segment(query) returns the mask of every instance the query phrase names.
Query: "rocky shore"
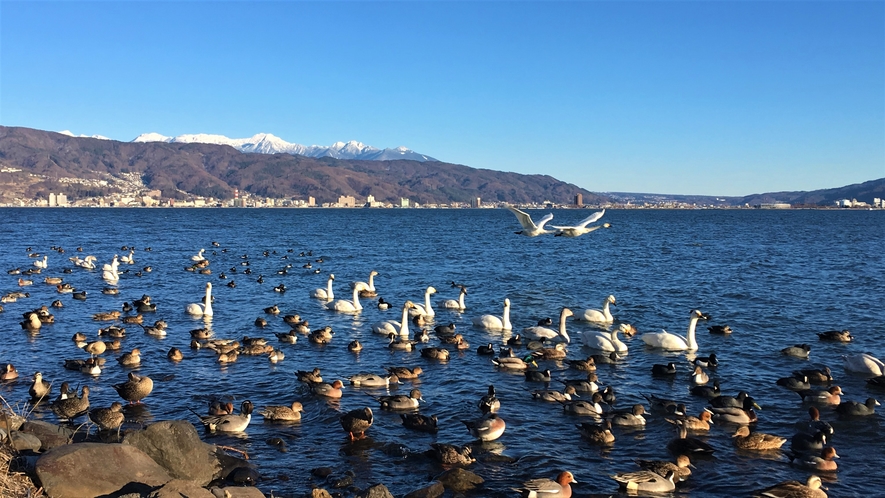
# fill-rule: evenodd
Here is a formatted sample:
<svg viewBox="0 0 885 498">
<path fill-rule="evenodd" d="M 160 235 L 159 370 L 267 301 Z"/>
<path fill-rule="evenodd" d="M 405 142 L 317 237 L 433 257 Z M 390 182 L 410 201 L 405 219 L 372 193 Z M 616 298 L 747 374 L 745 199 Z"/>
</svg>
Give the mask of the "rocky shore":
<svg viewBox="0 0 885 498">
<path fill-rule="evenodd" d="M 45 495 L 51 498 L 75 498 L 92 496 L 136 498 L 258 498 L 266 496 L 255 486 L 260 480 L 260 472 L 246 459 L 229 455 L 224 448 L 203 442 L 192 423 L 182 420 L 161 421 L 138 430 L 92 434 L 87 431 L 40 421 L 29 421 L 17 415 L 3 413 L 0 417 L 0 436 L 3 442 L 1 454 L 5 455 L 5 476 L 0 476 L 0 495 L 14 497 L 32 497 Z M 394 498 L 385 485 L 377 484 L 361 489 L 354 488 L 352 472 L 337 473 L 333 468 L 313 468 L 311 474 L 333 491 L 318 486 L 305 496 L 312 498 L 352 497 L 359 498 Z M 482 486 L 483 478 L 457 467 L 442 473 L 432 484 L 407 494 L 405 498 L 433 498 L 445 496 L 460 496 Z"/>
</svg>

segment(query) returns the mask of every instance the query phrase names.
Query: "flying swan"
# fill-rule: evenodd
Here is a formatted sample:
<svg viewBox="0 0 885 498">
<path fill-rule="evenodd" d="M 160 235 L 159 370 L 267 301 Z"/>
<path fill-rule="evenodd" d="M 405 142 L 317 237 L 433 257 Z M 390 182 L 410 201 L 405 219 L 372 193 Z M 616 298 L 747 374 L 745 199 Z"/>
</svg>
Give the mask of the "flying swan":
<svg viewBox="0 0 885 498">
<path fill-rule="evenodd" d="M 533 222 L 529 214 L 514 207 L 506 206 L 517 218 L 523 229 L 514 233 L 529 237 L 533 237 L 553 232 L 544 229 L 544 225 L 553 218 L 553 214 L 550 213 L 541 218 L 537 225 Z"/>
<path fill-rule="evenodd" d="M 584 234 L 591 232 L 600 228 L 609 228 L 610 224 L 607 223 L 588 228 L 587 225 L 600 219 L 605 214 L 605 208 L 601 211 L 594 213 L 580 222 L 577 226 L 552 226 L 557 230 L 555 236 L 577 237 Z"/>
</svg>

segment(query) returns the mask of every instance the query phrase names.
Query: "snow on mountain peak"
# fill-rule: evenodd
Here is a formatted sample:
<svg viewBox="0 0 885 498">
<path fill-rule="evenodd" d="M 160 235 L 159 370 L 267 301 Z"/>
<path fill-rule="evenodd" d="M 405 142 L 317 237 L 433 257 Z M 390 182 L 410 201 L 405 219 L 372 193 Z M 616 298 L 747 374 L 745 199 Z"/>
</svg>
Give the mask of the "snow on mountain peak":
<svg viewBox="0 0 885 498">
<path fill-rule="evenodd" d="M 153 132 L 141 134 L 132 141 L 138 143 L 143 142 L 167 142 L 172 140 L 172 138 Z"/>
</svg>

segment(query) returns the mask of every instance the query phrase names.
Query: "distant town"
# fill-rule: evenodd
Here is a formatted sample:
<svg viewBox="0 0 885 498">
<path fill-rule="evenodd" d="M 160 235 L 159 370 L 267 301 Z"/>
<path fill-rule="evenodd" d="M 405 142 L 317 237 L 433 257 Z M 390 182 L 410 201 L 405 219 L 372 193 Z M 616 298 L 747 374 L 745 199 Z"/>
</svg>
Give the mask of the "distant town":
<svg viewBox="0 0 885 498">
<path fill-rule="evenodd" d="M 145 188 L 139 173 L 123 173 L 118 176 L 100 180 L 76 178 L 59 178 L 59 184 L 77 184 L 82 187 L 102 188 L 113 187 L 120 192 L 104 196 L 69 199 L 65 193 L 51 193 L 41 198 L 15 198 L 0 207 L 114 207 L 223 208 L 227 207 L 242 208 L 425 208 L 429 209 L 450 208 L 495 208 L 515 204 L 500 201 L 484 202 L 478 196 L 469 202 L 435 203 L 421 204 L 407 198 L 401 198 L 396 202 L 377 201 L 372 194 L 362 198 L 351 196 L 340 196 L 336 202 L 317 203 L 315 197 L 297 198 L 277 198 L 259 197 L 246 192 L 235 190 L 233 198 L 224 199 L 186 195 L 181 199 L 164 198 L 160 190 Z M 624 199 L 624 193 L 615 201 L 585 205 L 581 194 L 576 194 L 571 203 L 565 204 L 546 201 L 540 203 L 519 205 L 528 208 L 610 208 L 633 209 L 761 209 L 830 208 L 885 209 L 885 201 L 881 198 L 874 198 L 872 203 L 848 199 L 839 200 L 828 206 L 795 205 L 785 202 L 775 202 L 752 205 L 727 205 L 721 202 L 697 203 L 662 199 L 654 201 Z M 0 168 L 0 173 L 12 173 L 22 171 L 15 168 Z"/>
</svg>

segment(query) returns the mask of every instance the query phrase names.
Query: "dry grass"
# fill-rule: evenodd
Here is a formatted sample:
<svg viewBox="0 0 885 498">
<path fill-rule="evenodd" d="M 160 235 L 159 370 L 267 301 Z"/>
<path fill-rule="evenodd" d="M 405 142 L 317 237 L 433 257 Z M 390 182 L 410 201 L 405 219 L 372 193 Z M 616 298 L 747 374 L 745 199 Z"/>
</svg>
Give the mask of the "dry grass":
<svg viewBox="0 0 885 498">
<path fill-rule="evenodd" d="M 22 472 L 15 471 L 11 470 L 11 466 L 17 455 L 14 449 L 11 448 L 8 443 L 4 443 L 0 448 L 0 496 L 7 498 L 34 498 L 43 496 L 42 488 L 38 489 L 29 476 Z"/>
</svg>

